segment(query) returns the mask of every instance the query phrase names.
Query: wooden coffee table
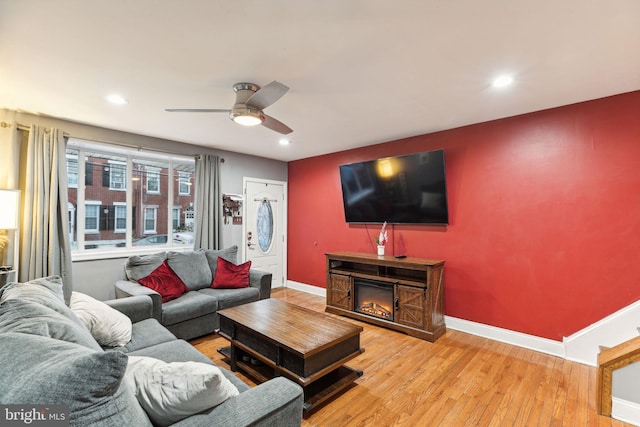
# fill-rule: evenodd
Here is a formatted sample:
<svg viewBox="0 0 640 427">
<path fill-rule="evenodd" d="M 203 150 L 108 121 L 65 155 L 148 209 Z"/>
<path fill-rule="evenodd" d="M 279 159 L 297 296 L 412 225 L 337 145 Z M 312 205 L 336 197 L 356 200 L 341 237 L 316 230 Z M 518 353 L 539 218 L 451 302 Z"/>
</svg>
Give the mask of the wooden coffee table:
<svg viewBox="0 0 640 427">
<path fill-rule="evenodd" d="M 229 359 L 232 371 L 240 369 L 262 383 L 275 376 L 284 376 L 303 386 L 305 399 L 304 412 L 305 416 L 324 402 L 351 385 L 356 378 L 362 376 L 362 371 L 343 366 L 346 362 L 361 354 L 364 350 L 360 345 L 360 334 L 363 328 L 354 324 L 283 301 L 275 299 L 267 299 L 218 311 L 220 318 L 220 334 L 231 341 L 231 346 L 218 350 Z"/>
</svg>

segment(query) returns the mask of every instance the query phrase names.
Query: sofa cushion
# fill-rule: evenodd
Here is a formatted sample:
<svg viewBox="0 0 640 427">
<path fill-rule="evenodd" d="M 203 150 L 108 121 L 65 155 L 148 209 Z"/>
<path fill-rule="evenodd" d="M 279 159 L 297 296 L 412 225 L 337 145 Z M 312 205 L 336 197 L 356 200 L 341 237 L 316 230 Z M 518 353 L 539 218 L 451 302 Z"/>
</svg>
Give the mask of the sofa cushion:
<svg viewBox="0 0 640 427">
<path fill-rule="evenodd" d="M 214 313 L 218 310 L 218 301 L 214 298 L 198 293 L 201 291 L 191 291 L 184 294 L 178 299 L 173 300 L 163 304 L 162 317 L 162 324 L 167 325 L 171 325 L 188 320 L 209 314 Z"/>
<path fill-rule="evenodd" d="M 170 267 L 180 278 L 190 290 L 196 290 L 209 287 L 212 281 L 212 273 L 203 250 L 197 250 L 192 252 L 175 252 L 171 251 L 167 253 L 167 260 Z"/>
<path fill-rule="evenodd" d="M 260 300 L 259 299 L 259 289 L 252 287 L 246 287 L 248 288 L 236 289 L 216 289 L 210 288 L 197 291 L 197 292 L 217 299 L 218 303 L 218 310 L 221 310 L 243 304 Z"/>
<path fill-rule="evenodd" d="M 167 259 L 147 276 L 138 279 L 138 283 L 155 291 L 161 295 L 163 303 L 176 299 L 189 290 L 179 277 L 175 273 L 168 264 Z"/>
<path fill-rule="evenodd" d="M 138 281 L 140 278 L 144 278 L 150 274 L 164 262 L 166 258 L 166 253 L 164 252 L 154 254 L 141 256 L 137 255 L 129 256 L 125 263 L 125 272 L 128 280 Z"/>
<path fill-rule="evenodd" d="M 206 257 L 213 276 L 215 276 L 217 268 L 217 261 L 219 256 L 235 264 L 237 261 L 238 246 L 236 245 L 220 250 L 204 250 L 205 255 Z"/>
<path fill-rule="evenodd" d="M 116 347 L 123 346 L 131 340 L 132 332 L 132 323 L 129 317 L 101 302 L 85 294 L 73 291 L 71 295 L 70 306 L 71 309 L 85 325 L 97 342 L 104 347 Z"/>
<path fill-rule="evenodd" d="M 242 264 L 238 265 L 219 257 L 217 261 L 217 270 L 211 286 L 213 288 L 243 288 L 249 286 L 249 272 L 252 262 L 248 261 Z"/>
<path fill-rule="evenodd" d="M 210 364 L 194 362 L 174 362 L 168 363 L 151 357 L 129 356 L 129 361 L 125 375 L 125 379 L 135 391 L 136 397 L 154 424 L 161 426 L 167 426 L 187 417 L 200 412 L 214 407 L 231 397 L 239 394 L 238 390 L 222 373 L 219 368 Z"/>
<path fill-rule="evenodd" d="M 126 353 L 133 352 L 140 349 L 153 346 L 160 343 L 176 340 L 176 337 L 168 330 L 164 327 L 154 318 L 150 318 L 134 323 L 132 326 L 132 334 L 131 339 L 125 346 L 104 349 L 107 351 L 114 351 L 118 350 Z"/>
<path fill-rule="evenodd" d="M 46 337 L 19 333 L 2 333 L 0 337 L 0 377 L 3 383 L 11 385 L 2 389 L 2 404 L 64 404 L 70 407 L 70 425 L 125 425 L 146 426 L 151 425 L 145 413 L 137 403 L 133 392 L 127 384 L 122 381 L 128 362 L 127 356 L 119 352 L 97 352 L 79 345 Z"/>
<path fill-rule="evenodd" d="M 60 276 L 50 276 L 21 283 L 11 283 L 0 289 L 0 303 L 12 299 L 18 299 L 24 301 L 28 301 L 44 305 L 66 316 L 80 325 L 84 324 L 74 315 L 65 302 L 63 290 L 63 283 Z"/>
<path fill-rule="evenodd" d="M 9 332 L 18 332 L 26 334 L 43 336 L 81 345 L 97 351 L 101 351 L 100 347 L 87 329 L 69 318 L 45 305 L 25 300 L 11 299 L 0 304 L 0 333 Z"/>
</svg>

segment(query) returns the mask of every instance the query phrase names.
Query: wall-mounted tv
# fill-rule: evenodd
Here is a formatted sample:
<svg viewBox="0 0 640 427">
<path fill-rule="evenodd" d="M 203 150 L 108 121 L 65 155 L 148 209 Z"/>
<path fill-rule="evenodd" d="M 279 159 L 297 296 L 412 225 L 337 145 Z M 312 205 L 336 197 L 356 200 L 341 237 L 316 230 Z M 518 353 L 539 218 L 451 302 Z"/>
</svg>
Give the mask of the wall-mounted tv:
<svg viewBox="0 0 640 427">
<path fill-rule="evenodd" d="M 448 211 L 445 172 L 444 150 L 437 150 L 343 165 L 339 166 L 346 223 L 381 223 L 385 221 L 397 224 L 448 224 Z"/>
</svg>

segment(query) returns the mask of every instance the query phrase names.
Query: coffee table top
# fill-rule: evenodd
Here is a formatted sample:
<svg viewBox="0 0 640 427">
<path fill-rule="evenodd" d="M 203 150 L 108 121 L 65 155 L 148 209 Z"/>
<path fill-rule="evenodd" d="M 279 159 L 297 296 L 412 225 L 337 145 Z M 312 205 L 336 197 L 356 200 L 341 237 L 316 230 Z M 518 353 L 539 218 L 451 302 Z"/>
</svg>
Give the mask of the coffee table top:
<svg viewBox="0 0 640 427">
<path fill-rule="evenodd" d="M 362 332 L 363 328 L 348 322 L 280 300 L 270 298 L 218 311 L 219 315 L 250 329 L 304 357 L 310 356 Z"/>
</svg>

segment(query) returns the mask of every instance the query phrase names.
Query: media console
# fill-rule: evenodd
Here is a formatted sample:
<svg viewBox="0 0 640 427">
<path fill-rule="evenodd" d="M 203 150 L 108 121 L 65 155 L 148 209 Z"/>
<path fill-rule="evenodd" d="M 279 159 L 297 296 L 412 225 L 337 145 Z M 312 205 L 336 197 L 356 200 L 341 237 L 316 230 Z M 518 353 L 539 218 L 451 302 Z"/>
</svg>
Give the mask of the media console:
<svg viewBox="0 0 640 427">
<path fill-rule="evenodd" d="M 403 332 L 409 335 L 433 342 L 445 333 L 446 329 L 444 321 L 444 292 L 443 275 L 444 261 L 409 257 L 400 259 L 390 256 L 379 256 L 353 252 L 337 252 L 326 254 L 327 277 L 326 282 L 326 312 L 346 316 L 387 328 Z"/>
</svg>

